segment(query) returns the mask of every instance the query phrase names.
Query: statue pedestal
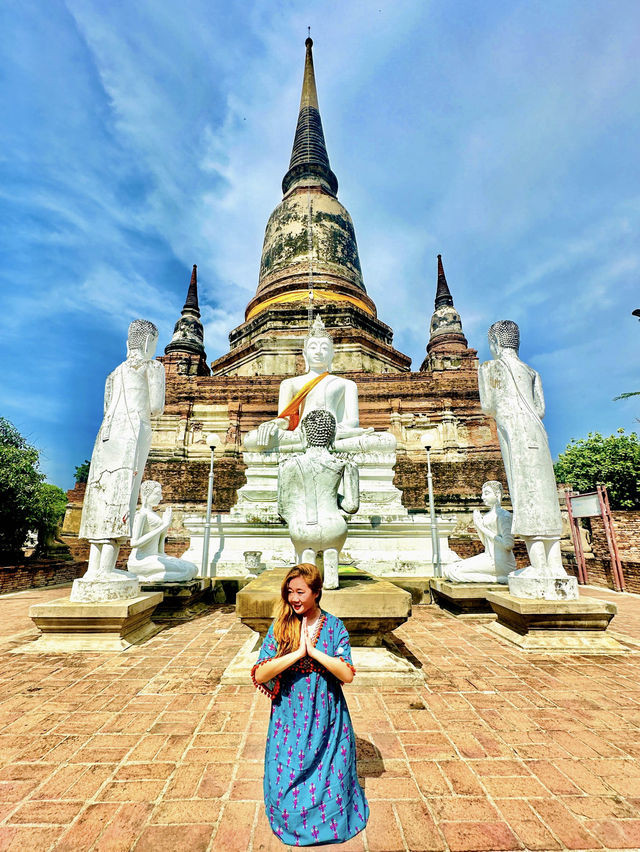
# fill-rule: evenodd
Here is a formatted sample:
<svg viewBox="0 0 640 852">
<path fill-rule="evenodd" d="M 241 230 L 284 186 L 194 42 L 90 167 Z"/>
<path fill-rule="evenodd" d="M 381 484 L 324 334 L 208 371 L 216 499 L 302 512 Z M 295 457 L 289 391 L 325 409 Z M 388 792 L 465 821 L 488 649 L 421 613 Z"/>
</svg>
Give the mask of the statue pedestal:
<svg viewBox="0 0 640 852">
<path fill-rule="evenodd" d="M 488 592 L 486 597 L 497 616 L 497 621 L 487 625 L 487 629 L 525 650 L 546 652 L 551 651 L 561 651 L 571 653 L 602 653 L 623 652 L 627 649 L 606 633 L 609 623 L 618 610 L 615 604 L 591 598 L 559 601 L 523 599 L 506 592 Z"/>
<path fill-rule="evenodd" d="M 433 578 L 429 582 L 433 598 L 440 607 L 463 619 L 491 620 L 495 619 L 495 614 L 487 598 L 487 593 L 505 591 L 507 587 L 503 584 L 465 583 L 457 583 L 443 579 Z"/>
<path fill-rule="evenodd" d="M 396 685 L 400 687 L 420 685 L 423 679 L 420 671 L 399 652 L 391 632 L 411 616 L 411 595 L 389 582 L 359 572 L 345 578 L 341 576 L 339 590 L 323 590 L 321 608 L 340 618 L 349 632 L 358 686 Z M 236 612 L 241 621 L 254 631 L 223 674 L 222 683 L 247 685 L 250 681 L 250 672 L 257 659 L 260 644 L 273 620 L 280 597 L 280 586 L 286 573 L 285 569 L 266 572 L 254 580 L 238 593 L 236 601 Z"/>
<path fill-rule="evenodd" d="M 139 644 L 159 632 L 163 628 L 150 621 L 151 614 L 162 600 L 162 593 L 142 594 L 125 601 L 73 602 L 67 597 L 31 606 L 29 616 L 42 633 L 38 639 L 19 648 L 17 652 L 39 652 L 56 653 L 86 651 L 122 651 L 134 644 Z"/>
<path fill-rule="evenodd" d="M 159 623 L 166 622 L 187 621 L 208 609 L 205 600 L 210 594 L 212 583 L 210 578 L 195 578 L 188 581 L 164 582 L 149 582 L 141 581 L 140 586 L 143 593 L 162 593 L 163 597 L 154 614 L 154 620 Z"/>
<path fill-rule="evenodd" d="M 508 578 L 509 593 L 515 597 L 520 598 L 552 601 L 579 600 L 577 578 L 569 576 L 556 578 L 542 577 L 528 577 L 511 574 Z"/>
<path fill-rule="evenodd" d="M 126 577 L 122 571 L 123 576 L 119 577 L 100 579 L 93 579 L 79 578 L 73 581 L 70 599 L 73 603 L 89 603 L 128 600 L 140 596 L 140 587 L 137 576 Z"/>
</svg>

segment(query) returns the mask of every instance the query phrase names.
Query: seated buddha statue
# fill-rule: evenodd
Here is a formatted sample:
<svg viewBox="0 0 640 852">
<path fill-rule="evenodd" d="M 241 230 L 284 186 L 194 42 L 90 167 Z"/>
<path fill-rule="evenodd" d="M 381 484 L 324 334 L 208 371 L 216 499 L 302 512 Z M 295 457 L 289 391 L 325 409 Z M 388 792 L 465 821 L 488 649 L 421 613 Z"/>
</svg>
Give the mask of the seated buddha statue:
<svg viewBox="0 0 640 852">
<path fill-rule="evenodd" d="M 364 428 L 359 425 L 358 392 L 356 382 L 331 373 L 334 351 L 333 342 L 322 321 L 318 315 L 304 340 L 303 353 L 306 369 L 305 374 L 284 379 L 280 385 L 277 417 L 265 422 L 246 436 L 244 446 L 247 451 L 262 452 L 273 450 L 283 452 L 305 450 L 305 442 L 300 427 L 300 420 L 313 410 L 325 410 L 332 414 L 336 422 L 335 451 L 351 452 L 394 451 L 396 444 L 395 436 L 387 432 L 375 432 L 373 428 Z"/>
</svg>

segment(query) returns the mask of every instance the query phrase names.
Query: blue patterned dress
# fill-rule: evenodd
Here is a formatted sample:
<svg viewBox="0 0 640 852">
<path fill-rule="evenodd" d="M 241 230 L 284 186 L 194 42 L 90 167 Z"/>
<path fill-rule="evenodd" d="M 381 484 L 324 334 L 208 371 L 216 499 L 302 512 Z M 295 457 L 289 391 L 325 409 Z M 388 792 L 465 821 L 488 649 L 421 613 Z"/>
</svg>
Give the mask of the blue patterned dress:
<svg viewBox="0 0 640 852">
<path fill-rule="evenodd" d="M 272 699 L 271 715 L 265 751 L 264 792 L 266 813 L 273 831 L 284 843 L 296 846 L 309 846 L 344 842 L 358 833 L 365 827 L 369 814 L 369 806 L 356 774 L 356 752 L 354 732 L 340 681 L 317 662 L 307 656 L 264 685 L 255 682 L 255 671 L 260 665 L 276 656 L 277 648 L 272 625 L 267 633 L 252 673 L 255 685 Z M 349 637 L 341 619 L 322 611 L 320 627 L 314 644 L 326 654 L 340 658 L 353 669 Z"/>
</svg>

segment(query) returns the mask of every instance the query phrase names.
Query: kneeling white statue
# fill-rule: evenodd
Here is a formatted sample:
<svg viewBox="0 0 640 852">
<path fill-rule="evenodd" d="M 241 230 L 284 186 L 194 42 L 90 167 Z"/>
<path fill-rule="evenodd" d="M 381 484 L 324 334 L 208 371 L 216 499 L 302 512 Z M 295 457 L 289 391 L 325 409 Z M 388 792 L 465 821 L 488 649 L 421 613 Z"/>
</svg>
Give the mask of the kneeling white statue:
<svg viewBox="0 0 640 852">
<path fill-rule="evenodd" d="M 490 509 L 483 517 L 477 508 L 473 514 L 474 524 L 485 550 L 481 553 L 469 558 L 448 564 L 445 568 L 445 575 L 447 579 L 457 582 L 472 583 L 507 583 L 508 574 L 517 567 L 513 553 L 514 538 L 511 532 L 512 514 L 501 507 L 503 489 L 500 481 L 486 481 L 482 489 L 482 501 Z"/>
<path fill-rule="evenodd" d="M 315 409 L 305 416 L 301 425 L 302 434 L 308 446 L 304 454 L 286 458 L 279 463 L 278 488 L 278 511 L 287 524 L 298 562 L 315 564 L 318 552 L 323 552 L 324 570 L 324 589 L 338 589 L 338 566 L 339 554 L 347 536 L 347 524 L 343 513 L 354 514 L 359 508 L 359 482 L 358 469 L 352 462 L 334 457 L 329 450 L 335 439 L 336 421 L 331 412 Z M 338 493 L 342 484 L 343 494 Z"/>
<path fill-rule="evenodd" d="M 171 508 L 166 509 L 162 516 L 152 511 L 162 500 L 162 489 L 160 483 L 152 480 L 146 480 L 140 488 L 142 506 L 135 514 L 131 541 L 132 549 L 127 564 L 128 571 L 147 583 L 152 582 L 175 582 L 192 580 L 197 574 L 199 569 L 193 562 L 165 555 L 164 551 L 165 541 L 171 523 L 172 513 Z"/>
</svg>

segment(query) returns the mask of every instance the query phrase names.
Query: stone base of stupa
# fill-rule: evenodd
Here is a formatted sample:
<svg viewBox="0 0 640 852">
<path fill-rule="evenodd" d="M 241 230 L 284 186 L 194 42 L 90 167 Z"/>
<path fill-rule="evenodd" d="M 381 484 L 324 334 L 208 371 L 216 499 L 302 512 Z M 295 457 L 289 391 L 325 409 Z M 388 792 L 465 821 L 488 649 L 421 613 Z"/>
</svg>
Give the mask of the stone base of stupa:
<svg viewBox="0 0 640 852">
<path fill-rule="evenodd" d="M 321 608 L 340 618 L 349 632 L 358 686 L 387 684 L 392 683 L 398 686 L 414 686 L 423 682 L 420 670 L 400 653 L 391 633 L 411 616 L 411 595 L 388 581 L 379 579 L 361 572 L 353 572 L 346 576 L 340 575 L 340 589 L 322 591 Z M 280 588 L 286 569 L 267 571 L 254 580 L 238 593 L 236 601 L 236 613 L 242 622 L 254 631 L 224 672 L 222 683 L 233 684 L 250 684 L 250 672 L 257 659 L 260 644 L 275 616 L 280 594 Z"/>
<path fill-rule="evenodd" d="M 169 622 L 189 620 L 207 611 L 209 599 L 211 595 L 212 582 L 210 578 L 197 578 L 187 581 L 165 582 L 147 582 L 141 580 L 140 585 L 141 591 L 147 593 L 162 593 L 163 597 L 161 602 L 157 607 L 154 613 L 154 621 L 159 622 Z"/>
<path fill-rule="evenodd" d="M 32 606 L 29 611 L 30 617 L 41 632 L 37 640 L 17 648 L 16 652 L 74 653 L 80 651 L 122 651 L 134 644 L 141 644 L 164 628 L 151 621 L 151 615 L 162 600 L 162 593 L 144 593 L 125 601 L 84 602 L 76 603 L 65 597 Z"/>
<path fill-rule="evenodd" d="M 497 617 L 496 621 L 485 628 L 527 651 L 581 653 L 602 653 L 623 652 L 627 650 L 606 631 L 617 610 L 616 604 L 591 598 L 557 601 L 517 598 L 507 592 L 489 592 L 486 597 Z"/>
<path fill-rule="evenodd" d="M 360 507 L 357 513 L 348 517 L 348 536 L 342 550 L 341 561 L 379 577 L 434 577 L 432 550 L 431 522 L 428 513 L 410 512 L 402 505 L 402 494 L 393 484 L 396 455 L 394 451 L 372 453 L 351 453 L 348 458 L 358 466 L 360 481 Z M 244 453 L 246 483 L 238 490 L 238 501 L 230 512 L 212 516 L 209 552 L 209 564 L 203 573 L 209 577 L 252 576 L 245 563 L 245 551 L 261 552 L 261 567 L 271 568 L 288 567 L 295 563 L 295 554 L 286 526 L 278 515 L 277 502 L 278 463 L 282 454 L 275 452 Z M 181 558 L 202 565 L 205 524 L 204 515 L 190 515 L 184 518 L 184 525 L 190 535 L 190 546 Z M 458 555 L 450 549 L 448 540 L 457 524 L 455 516 L 439 516 L 437 529 L 441 564 L 459 561 Z"/>
<path fill-rule="evenodd" d="M 445 579 L 434 578 L 429 581 L 430 588 L 433 598 L 440 607 L 462 619 L 477 620 L 495 620 L 495 614 L 487 598 L 488 593 L 506 591 L 506 584 L 464 583 L 453 582 Z"/>
</svg>

